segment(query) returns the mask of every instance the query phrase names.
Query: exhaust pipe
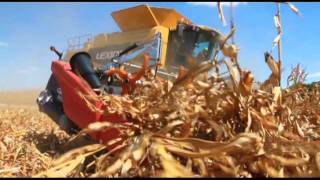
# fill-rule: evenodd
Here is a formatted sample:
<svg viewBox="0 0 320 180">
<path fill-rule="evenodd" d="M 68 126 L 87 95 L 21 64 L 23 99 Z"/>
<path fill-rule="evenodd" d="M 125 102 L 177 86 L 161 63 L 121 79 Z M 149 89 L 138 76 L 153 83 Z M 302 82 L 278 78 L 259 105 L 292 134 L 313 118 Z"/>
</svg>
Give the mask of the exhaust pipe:
<svg viewBox="0 0 320 180">
<path fill-rule="evenodd" d="M 91 58 L 89 54 L 84 52 L 81 52 L 74 55 L 73 55 L 70 61 L 70 64 L 73 72 L 81 76 L 88 82 L 90 86 L 94 89 L 100 88 L 102 85 L 98 76 L 95 71 L 91 62 Z"/>
</svg>

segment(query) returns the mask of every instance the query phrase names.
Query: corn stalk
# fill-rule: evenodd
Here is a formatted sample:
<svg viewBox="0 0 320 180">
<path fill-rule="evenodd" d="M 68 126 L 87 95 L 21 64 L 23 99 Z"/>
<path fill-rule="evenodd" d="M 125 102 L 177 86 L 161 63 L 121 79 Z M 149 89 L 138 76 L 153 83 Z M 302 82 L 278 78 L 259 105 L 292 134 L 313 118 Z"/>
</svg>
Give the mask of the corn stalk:
<svg viewBox="0 0 320 180">
<path fill-rule="evenodd" d="M 234 13 L 233 2 L 230 2 L 230 30 L 234 29 Z M 234 35 L 233 33 L 232 38 L 232 44 L 235 44 Z"/>
<path fill-rule="evenodd" d="M 280 2 L 277 2 L 277 12 L 274 18 L 276 29 L 277 27 L 277 33 L 278 33 L 276 38 L 275 38 L 273 42 L 274 46 L 277 45 L 278 45 L 278 64 L 280 72 L 279 75 L 279 85 L 281 88 L 281 75 L 282 61 L 281 56 L 282 46 L 281 44 L 282 28 L 280 12 Z M 298 9 L 292 4 L 288 2 L 282 2 L 288 5 L 290 9 L 298 15 L 301 16 L 301 15 Z"/>
<path fill-rule="evenodd" d="M 277 3 L 277 15 L 276 15 L 278 19 L 280 27 L 279 25 L 277 28 L 279 38 L 278 43 L 278 62 L 279 62 L 278 64 L 280 72 L 279 73 L 279 87 L 281 87 L 281 69 L 282 65 L 281 56 L 281 36 L 282 30 L 281 26 L 280 11 L 280 3 Z"/>
</svg>

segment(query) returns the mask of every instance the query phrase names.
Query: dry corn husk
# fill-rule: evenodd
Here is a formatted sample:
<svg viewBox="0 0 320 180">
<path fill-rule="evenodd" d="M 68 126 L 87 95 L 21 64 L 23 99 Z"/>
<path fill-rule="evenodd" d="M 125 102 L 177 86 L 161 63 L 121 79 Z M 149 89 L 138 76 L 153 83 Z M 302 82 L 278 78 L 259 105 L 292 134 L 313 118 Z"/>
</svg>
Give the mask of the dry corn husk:
<svg viewBox="0 0 320 180">
<path fill-rule="evenodd" d="M 236 58 L 239 51 L 239 49 L 236 45 L 232 44 L 230 45 L 224 45 L 222 48 L 223 55 L 231 58 Z"/>
<path fill-rule="evenodd" d="M 301 16 L 301 14 L 299 10 L 291 3 L 289 2 L 285 2 L 287 5 L 288 3 L 288 5 L 292 11 L 296 13 L 297 15 Z"/>
</svg>

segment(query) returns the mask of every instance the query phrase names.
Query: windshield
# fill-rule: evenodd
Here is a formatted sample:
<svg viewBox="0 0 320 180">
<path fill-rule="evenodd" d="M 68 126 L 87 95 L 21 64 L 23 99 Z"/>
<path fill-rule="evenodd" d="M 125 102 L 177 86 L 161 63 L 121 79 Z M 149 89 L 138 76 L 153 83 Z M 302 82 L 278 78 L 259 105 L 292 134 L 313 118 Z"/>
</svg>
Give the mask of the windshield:
<svg viewBox="0 0 320 180">
<path fill-rule="evenodd" d="M 134 62 L 135 58 L 136 58 L 141 55 L 141 54 L 146 53 L 149 55 L 150 59 L 151 60 L 149 65 L 155 65 L 157 61 L 158 61 L 160 57 L 161 43 L 161 35 L 159 32 L 153 39 L 148 42 L 138 45 L 138 47 L 127 53 L 123 55 L 118 58 L 120 62 L 121 63 L 128 62 L 138 64 L 142 64 L 142 60 L 138 60 L 138 62 Z"/>
<path fill-rule="evenodd" d="M 105 64 L 103 68 L 101 69 L 110 69 L 110 68 L 118 65 L 121 64 L 135 68 L 136 68 L 140 67 L 143 63 L 142 55 L 143 53 L 147 53 L 148 54 L 150 58 L 149 62 L 149 66 L 155 66 L 158 61 L 159 61 L 161 50 L 161 34 L 157 33 L 154 38 L 153 37 L 150 41 L 139 44 L 136 47 L 120 56 L 116 57 L 113 58 L 113 62 Z"/>
<path fill-rule="evenodd" d="M 167 56 L 168 55 L 167 68 L 174 72 L 178 70 L 179 66 L 183 66 L 188 69 L 189 65 L 189 60 L 194 60 L 198 64 L 205 61 L 213 59 L 213 53 L 216 47 L 218 47 L 218 43 L 217 39 L 220 34 L 212 32 L 201 30 L 198 31 L 186 29 L 181 36 L 176 32 L 172 32 L 170 46 Z"/>
<path fill-rule="evenodd" d="M 212 58 L 209 56 L 212 54 L 215 42 L 213 41 L 212 40 L 211 36 L 207 36 L 204 34 L 200 34 L 198 39 L 195 43 L 195 46 L 192 52 L 192 56 L 200 61 L 210 60 L 208 59 Z"/>
</svg>

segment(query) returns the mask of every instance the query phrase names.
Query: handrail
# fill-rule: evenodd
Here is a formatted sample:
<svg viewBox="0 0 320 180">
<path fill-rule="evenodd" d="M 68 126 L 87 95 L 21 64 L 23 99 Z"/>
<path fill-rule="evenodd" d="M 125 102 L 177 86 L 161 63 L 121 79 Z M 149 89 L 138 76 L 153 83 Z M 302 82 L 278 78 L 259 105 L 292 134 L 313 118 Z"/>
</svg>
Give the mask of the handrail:
<svg viewBox="0 0 320 180">
<path fill-rule="evenodd" d="M 75 50 L 83 48 L 86 43 L 90 43 L 93 42 L 93 38 L 91 34 L 84 34 L 84 35 L 73 37 L 68 39 L 68 50 Z"/>
</svg>

